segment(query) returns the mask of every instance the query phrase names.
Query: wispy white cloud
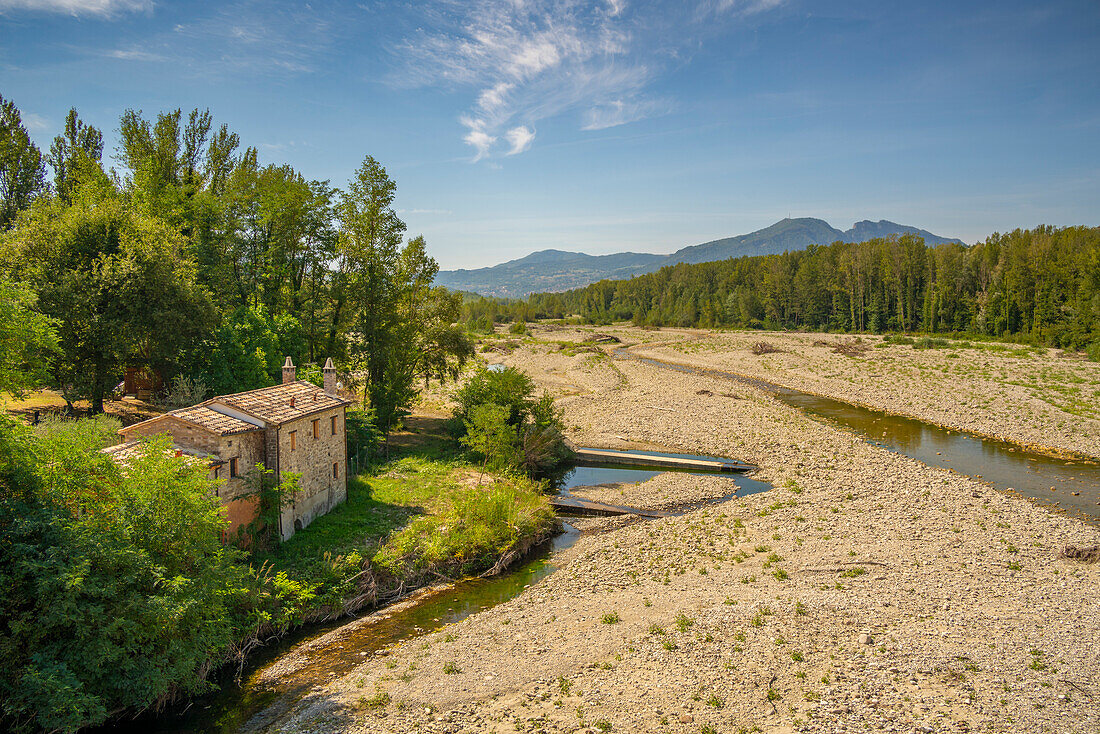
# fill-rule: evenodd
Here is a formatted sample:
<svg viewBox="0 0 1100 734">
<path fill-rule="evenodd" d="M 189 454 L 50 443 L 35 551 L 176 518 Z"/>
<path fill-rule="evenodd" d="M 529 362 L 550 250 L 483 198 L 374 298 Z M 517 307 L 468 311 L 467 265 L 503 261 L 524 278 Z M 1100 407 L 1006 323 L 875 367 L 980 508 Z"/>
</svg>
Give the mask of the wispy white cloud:
<svg viewBox="0 0 1100 734">
<path fill-rule="evenodd" d="M 639 103 L 643 88 L 652 76 L 652 67 L 631 57 L 631 29 L 622 19 L 626 0 L 601 0 L 597 3 L 568 0 L 534 3 L 519 0 L 477 0 L 471 3 L 447 0 L 427 13 L 428 28 L 405 40 L 400 50 L 402 57 L 410 60 L 393 80 L 402 85 L 416 86 L 440 84 L 473 88 L 473 104 L 458 120 L 466 129 L 463 140 L 474 149 L 475 162 L 496 154 L 516 155 L 529 149 L 535 137 L 534 123 L 569 111 L 580 112 L 610 99 L 634 101 L 637 111 L 646 107 Z"/>
<path fill-rule="evenodd" d="M 215 13 L 188 23 L 175 26 L 173 30 L 173 47 L 183 46 L 210 74 L 222 71 L 230 73 L 306 74 L 318 71 L 320 54 L 331 45 L 340 23 L 339 14 L 317 12 L 305 4 L 267 2 L 263 0 L 239 0 L 222 6 Z"/>
<path fill-rule="evenodd" d="M 467 134 L 463 138 L 466 143 L 475 149 L 475 153 L 474 162 L 478 161 L 487 156 L 491 147 L 496 141 L 496 137 L 488 134 L 482 129 L 480 121 L 464 118 L 461 122 L 469 128 Z"/>
<path fill-rule="evenodd" d="M 347 14 L 342 11 L 319 12 L 299 3 L 262 0 L 236 0 L 190 15 L 185 21 L 173 24 L 153 33 L 132 36 L 133 40 L 116 45 L 96 46 L 96 36 L 89 36 L 87 45 L 69 47 L 73 52 L 93 58 L 105 58 L 135 64 L 158 64 L 171 65 L 173 73 L 205 80 L 212 84 L 228 78 L 238 81 L 245 77 L 277 78 L 281 81 L 289 77 L 323 72 L 330 68 L 336 42 L 348 32 Z M 1 4 L 17 0 L 0 0 Z"/>
<path fill-rule="evenodd" d="M 21 120 L 28 130 L 36 132 L 42 132 L 49 128 L 49 123 L 47 119 L 40 115 L 30 112 L 21 112 Z"/>
<path fill-rule="evenodd" d="M 602 130 L 670 112 L 674 105 L 668 100 L 627 99 L 614 99 L 595 105 L 585 112 L 583 130 Z"/>
<path fill-rule="evenodd" d="M 164 56 L 159 54 L 136 48 L 130 48 L 128 49 L 115 49 L 104 52 L 107 57 L 120 60 L 146 62 L 159 62 L 169 60 Z"/>
<path fill-rule="evenodd" d="M 531 145 L 535 138 L 535 132 L 525 126 L 518 126 L 509 130 L 505 134 L 505 138 L 511 146 L 506 155 L 515 155 L 526 151 Z"/>
<path fill-rule="evenodd" d="M 699 5 L 702 12 L 727 13 L 734 13 L 744 15 L 751 15 L 771 10 L 785 3 L 787 0 L 706 0 Z"/>
<path fill-rule="evenodd" d="M 425 9 L 417 31 L 403 39 L 394 53 L 401 65 L 389 81 L 399 86 L 444 86 L 471 89 L 474 99 L 458 120 L 466 130 L 462 140 L 474 150 L 474 162 L 498 155 L 515 155 L 531 148 L 534 123 L 565 114 L 576 115 L 583 130 L 600 130 L 671 112 L 674 102 L 650 91 L 652 84 L 670 63 L 677 63 L 679 49 L 695 43 L 705 21 L 718 12 L 729 18 L 764 12 L 786 0 L 707 0 L 660 9 L 638 8 L 624 0 L 440 0 Z"/>
<path fill-rule="evenodd" d="M 18 10 L 70 14 L 74 16 L 89 15 L 108 17 L 129 12 L 151 11 L 153 7 L 153 0 L 0 0 L 0 12 Z"/>
</svg>

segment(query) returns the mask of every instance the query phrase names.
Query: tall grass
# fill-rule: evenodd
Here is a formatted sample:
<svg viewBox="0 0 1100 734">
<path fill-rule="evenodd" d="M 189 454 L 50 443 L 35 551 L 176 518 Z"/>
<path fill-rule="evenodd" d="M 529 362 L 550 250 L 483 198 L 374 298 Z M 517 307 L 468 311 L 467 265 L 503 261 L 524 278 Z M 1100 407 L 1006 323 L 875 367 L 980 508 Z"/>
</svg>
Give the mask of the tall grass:
<svg viewBox="0 0 1100 734">
<path fill-rule="evenodd" d="M 407 582 L 421 580 L 427 575 L 466 576 L 488 570 L 520 545 L 545 536 L 554 525 L 554 517 L 545 496 L 540 492 L 537 484 L 521 479 L 504 479 L 478 486 L 454 486 L 434 514 L 418 516 L 405 527 L 389 536 L 371 562 L 377 569 Z"/>
</svg>

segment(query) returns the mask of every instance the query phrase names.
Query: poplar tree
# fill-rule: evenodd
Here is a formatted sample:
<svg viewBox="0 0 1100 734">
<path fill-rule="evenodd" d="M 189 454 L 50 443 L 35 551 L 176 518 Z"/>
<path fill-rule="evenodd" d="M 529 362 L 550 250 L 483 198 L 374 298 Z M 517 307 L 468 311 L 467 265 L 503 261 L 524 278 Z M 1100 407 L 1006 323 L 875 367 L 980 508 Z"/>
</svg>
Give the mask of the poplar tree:
<svg viewBox="0 0 1100 734">
<path fill-rule="evenodd" d="M 28 208 L 35 196 L 46 190 L 45 167 L 40 150 L 35 146 L 22 122 L 20 113 L 13 102 L 0 96 L 0 230 L 7 229 L 20 211 Z"/>
</svg>

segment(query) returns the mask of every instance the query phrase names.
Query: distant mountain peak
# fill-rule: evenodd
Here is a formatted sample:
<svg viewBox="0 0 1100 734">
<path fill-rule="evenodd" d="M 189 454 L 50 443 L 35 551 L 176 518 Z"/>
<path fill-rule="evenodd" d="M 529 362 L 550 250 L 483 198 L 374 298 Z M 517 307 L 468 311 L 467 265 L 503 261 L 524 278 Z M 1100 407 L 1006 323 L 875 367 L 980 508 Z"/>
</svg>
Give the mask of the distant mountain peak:
<svg viewBox="0 0 1100 734">
<path fill-rule="evenodd" d="M 669 255 L 628 252 L 598 255 L 547 248 L 495 266 L 466 270 L 441 271 L 434 282 L 448 288 L 507 298 L 522 298 L 533 292 L 555 292 L 581 287 L 603 279 L 625 279 L 680 263 L 698 263 L 746 256 L 772 254 L 804 249 L 812 244 L 827 245 L 837 241 L 858 242 L 874 238 L 911 233 L 923 237 L 928 245 L 936 245 L 951 242 L 962 244 L 960 240 L 944 238 L 922 229 L 885 220 L 860 220 L 847 231 L 838 230 L 822 219 L 807 217 L 792 218 L 788 216 L 765 228 L 750 233 L 685 247 Z"/>
</svg>

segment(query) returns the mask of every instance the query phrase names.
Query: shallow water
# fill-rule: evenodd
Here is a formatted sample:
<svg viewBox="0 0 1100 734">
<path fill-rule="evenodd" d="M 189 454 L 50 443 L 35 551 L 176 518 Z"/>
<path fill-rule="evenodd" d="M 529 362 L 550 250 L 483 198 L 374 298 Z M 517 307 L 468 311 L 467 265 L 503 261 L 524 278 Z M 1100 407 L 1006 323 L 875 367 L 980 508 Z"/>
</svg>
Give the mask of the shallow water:
<svg viewBox="0 0 1100 734">
<path fill-rule="evenodd" d="M 1092 522 L 1100 521 L 1100 463 L 1086 458 L 1064 458 L 1029 450 L 1017 444 L 941 427 L 915 419 L 894 415 L 775 385 L 765 381 L 719 370 L 699 368 L 635 356 L 621 348 L 614 351 L 615 357 L 633 359 L 666 369 L 720 378 L 760 388 L 786 404 L 850 430 L 867 441 L 934 466 L 943 467 L 986 482 L 999 489 L 1016 492 L 1043 504 Z"/>
<path fill-rule="evenodd" d="M 634 467 L 618 464 L 578 466 L 565 475 L 559 484 L 559 494 L 568 497 L 573 496 L 569 489 L 580 487 L 614 483 L 641 483 L 661 473 L 674 473 L 720 477 L 729 483 L 733 488 L 730 493 L 719 499 L 698 504 L 718 503 L 766 491 L 772 488 L 769 483 L 739 474 L 731 473 L 682 470 L 648 467 Z M 715 460 L 715 457 L 687 454 L 632 450 L 628 453 L 643 455 Z M 676 511 L 654 513 L 665 515 L 678 515 L 699 505 L 693 505 Z"/>
<path fill-rule="evenodd" d="M 100 732 L 154 732 L 177 734 L 200 732 L 225 733 L 260 730 L 314 688 L 350 671 L 387 646 L 426 634 L 509 600 L 556 569 L 552 562 L 553 553 L 571 547 L 581 535 L 572 525 L 564 524 L 564 531 L 546 543 L 517 568 L 492 578 L 466 580 L 445 591 L 428 596 L 410 606 L 387 615 L 385 609 L 379 611 L 379 621 L 355 627 L 338 640 L 308 653 L 307 663 L 274 685 L 259 682 L 260 675 L 283 655 L 342 626 L 349 624 L 347 620 L 312 628 L 282 640 L 252 661 L 247 675 L 239 686 L 227 677 L 220 691 L 199 699 L 185 712 L 169 712 L 160 717 L 145 716 L 137 720 L 102 728 Z"/>
</svg>

